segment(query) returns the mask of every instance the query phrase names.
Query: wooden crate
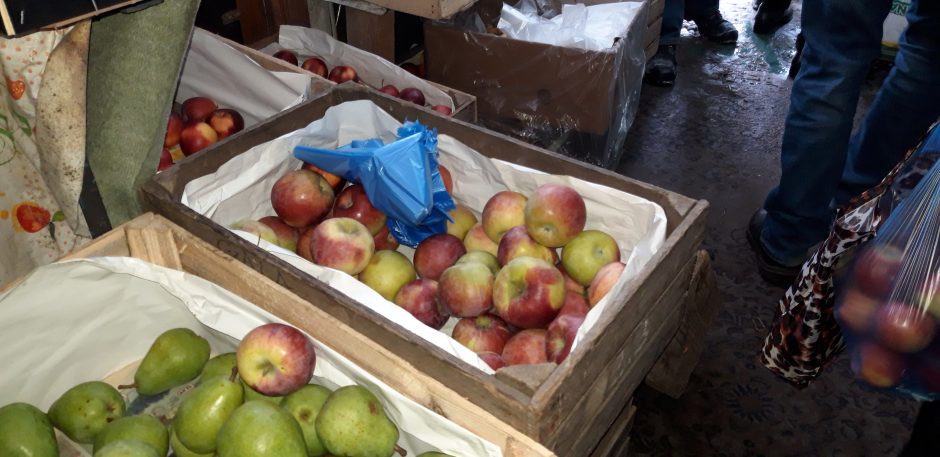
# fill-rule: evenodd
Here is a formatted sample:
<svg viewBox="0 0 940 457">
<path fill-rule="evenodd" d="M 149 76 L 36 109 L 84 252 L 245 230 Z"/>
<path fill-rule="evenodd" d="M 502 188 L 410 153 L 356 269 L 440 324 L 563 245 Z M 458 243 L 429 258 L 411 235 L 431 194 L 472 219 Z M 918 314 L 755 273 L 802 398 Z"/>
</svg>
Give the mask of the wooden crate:
<svg viewBox="0 0 940 457">
<path fill-rule="evenodd" d="M 257 270 L 376 342 L 519 430 L 564 456 L 588 456 L 623 410 L 629 398 L 677 333 L 690 287 L 708 272 L 702 272 L 696 253 L 703 237 L 708 202 L 696 200 L 546 151 L 470 124 L 430 114 L 380 93 L 339 86 L 325 96 L 286 111 L 251 130 L 232 137 L 154 177 L 140 188 L 142 203 Z M 504 160 L 552 174 L 568 175 L 637 195 L 663 206 L 667 220 L 667 237 L 662 247 L 620 295 L 574 353 L 554 370 L 544 372 L 544 366 L 503 368 L 494 377 L 483 373 L 382 317 L 364 305 L 331 288 L 179 203 L 185 185 L 194 179 L 215 171 L 219 166 L 253 146 L 296 130 L 321 117 L 329 106 L 360 99 L 369 99 L 397 119 L 416 119 L 490 157 Z"/>
<path fill-rule="evenodd" d="M 368 0 L 369 3 L 383 7 L 391 10 L 398 11 L 429 19 L 443 19 L 448 18 L 474 4 L 477 0 Z"/>
<path fill-rule="evenodd" d="M 555 457 L 553 453 L 489 413 L 373 340 L 360 333 L 335 317 L 318 308 L 218 249 L 161 216 L 147 213 L 120 226 L 66 256 L 62 260 L 108 256 L 131 256 L 157 265 L 190 273 L 214 283 L 272 313 L 338 352 L 401 393 L 500 447 L 506 457 Z"/>
<path fill-rule="evenodd" d="M 98 2 L 78 2 L 71 0 L 44 0 L 40 2 L 33 0 L 0 0 L 0 16 L 5 34 L 10 36 L 17 35 L 21 36 L 39 29 L 54 29 L 68 26 L 82 20 L 106 13 L 135 4 L 142 0 L 98 0 Z"/>
</svg>

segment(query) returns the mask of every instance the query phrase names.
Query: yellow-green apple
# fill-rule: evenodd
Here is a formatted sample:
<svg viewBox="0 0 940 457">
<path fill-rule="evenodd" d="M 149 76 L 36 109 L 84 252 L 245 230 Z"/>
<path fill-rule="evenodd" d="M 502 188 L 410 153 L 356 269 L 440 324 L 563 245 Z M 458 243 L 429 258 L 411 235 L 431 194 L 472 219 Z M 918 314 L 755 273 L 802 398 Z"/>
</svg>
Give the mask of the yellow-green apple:
<svg viewBox="0 0 940 457">
<path fill-rule="evenodd" d="M 868 295 L 877 298 L 886 298 L 891 291 L 896 277 L 901 267 L 903 251 L 890 245 L 877 245 L 867 249 L 860 254 L 853 269 L 855 283 L 857 287 Z"/>
<path fill-rule="evenodd" d="M 921 289 L 922 293 L 919 303 L 922 303 L 926 310 L 940 323 L 940 271 L 937 274 L 929 277 L 928 281 Z"/>
<path fill-rule="evenodd" d="M 927 347 L 933 339 L 935 333 L 936 323 L 932 317 L 926 314 L 924 309 L 901 302 L 894 301 L 881 305 L 878 309 L 875 316 L 876 327 L 875 332 L 877 339 L 888 349 L 903 353 L 912 353 L 917 352 Z"/>
<path fill-rule="evenodd" d="M 851 362 L 852 367 L 858 378 L 873 386 L 881 388 L 890 388 L 899 384 L 905 372 L 906 368 L 903 358 L 898 354 L 871 342 L 863 342 L 853 356 Z"/>
<path fill-rule="evenodd" d="M 394 302 L 407 311 L 424 324 L 435 329 L 440 329 L 446 322 L 448 318 L 447 310 L 441 305 L 438 298 L 439 288 L 438 282 L 430 279 L 419 278 L 403 286 L 396 296 Z"/>
<path fill-rule="evenodd" d="M 481 223 L 477 223 L 468 231 L 463 241 L 465 248 L 468 252 L 477 251 L 481 251 L 490 253 L 495 257 L 498 252 L 498 244 L 488 237 Z"/>
<path fill-rule="evenodd" d="M 584 295 L 566 289 L 565 301 L 558 315 L 558 316 L 567 315 L 585 316 L 589 312 L 590 308 Z"/>
<path fill-rule="evenodd" d="M 460 317 L 473 317 L 478 316 L 490 310 L 493 304 L 493 292 L 494 274 L 482 263 L 469 262 L 454 265 L 448 268 L 440 275 L 439 284 L 439 298 L 442 304 L 452 315 Z"/>
<path fill-rule="evenodd" d="M 351 66 L 340 65 L 333 68 L 328 75 L 328 79 L 338 84 L 349 81 L 354 81 L 358 79 L 357 71 Z"/>
<path fill-rule="evenodd" d="M 287 395 L 305 385 L 310 381 L 315 367 L 316 357 L 314 346 L 306 336 L 294 327 L 278 323 L 268 323 L 251 330 L 241 341 L 236 352 L 236 360 L 239 375 L 249 387 L 264 395 L 273 396 Z"/>
<path fill-rule="evenodd" d="M 562 274 L 565 278 L 566 289 L 581 295 L 586 295 L 586 287 L 573 279 L 566 271 L 562 262 L 557 262 L 555 266 Z"/>
<path fill-rule="evenodd" d="M 339 270 L 351 275 L 357 275 L 366 267 L 374 252 L 374 240 L 366 227 L 356 220 L 349 218 L 330 218 L 316 226 L 309 244 L 310 253 L 314 263 L 323 266 Z"/>
<path fill-rule="evenodd" d="M 272 229 L 277 237 L 275 243 L 279 246 L 292 251 L 296 251 L 299 237 L 299 234 L 297 229 L 286 224 L 278 216 L 267 216 L 257 220 Z"/>
<path fill-rule="evenodd" d="M 512 336 L 506 343 L 501 354 L 504 362 L 509 366 L 530 364 L 547 363 L 548 359 L 546 350 L 547 332 L 543 329 L 526 329 Z"/>
<path fill-rule="evenodd" d="M 333 189 L 335 194 L 339 193 L 342 190 L 346 183 L 345 179 L 340 176 L 330 173 L 309 163 L 304 163 L 303 168 L 313 171 L 321 175 Z"/>
<path fill-rule="evenodd" d="M 453 181 L 452 176 L 450 172 L 447 168 L 442 165 L 439 165 L 438 168 L 444 185 L 446 190 L 449 194 L 453 194 Z"/>
<path fill-rule="evenodd" d="M 598 230 L 584 230 L 562 248 L 561 260 L 566 272 L 576 281 L 584 286 L 589 286 L 600 268 L 612 262 L 620 261 L 620 251 L 616 241 L 610 235 Z"/>
<path fill-rule="evenodd" d="M 505 265 L 515 258 L 525 256 L 538 258 L 554 265 L 557 260 L 557 255 L 554 250 L 537 243 L 528 233 L 525 227 L 521 225 L 512 228 L 504 234 L 498 244 L 497 255 L 497 260 L 500 265 Z"/>
<path fill-rule="evenodd" d="M 478 221 L 476 217 L 470 209 L 463 205 L 458 205 L 448 213 L 452 221 L 447 221 L 446 226 L 446 233 L 453 235 L 462 240 L 464 239 L 467 233 Z"/>
<path fill-rule="evenodd" d="M 240 131 L 244 129 L 244 122 L 243 118 L 239 112 L 235 110 L 226 108 L 214 110 L 208 117 L 207 122 L 216 132 L 220 140 Z"/>
<path fill-rule="evenodd" d="M 462 318 L 454 327 L 452 338 L 476 353 L 491 352 L 498 354 L 502 352 L 504 346 L 511 335 L 507 324 L 498 317 L 491 314 L 484 314 L 476 317 Z"/>
<path fill-rule="evenodd" d="M 165 135 L 164 146 L 166 148 L 171 148 L 180 143 L 181 132 L 184 124 L 182 119 L 178 114 L 171 112 L 169 117 Z"/>
<path fill-rule="evenodd" d="M 298 229 L 300 235 L 297 242 L 297 247 L 296 251 L 299 256 L 313 263 L 313 257 L 310 248 L 310 242 L 313 237 L 315 226 L 302 229 Z"/>
<path fill-rule="evenodd" d="M 438 280 L 445 269 L 455 264 L 460 257 L 466 253 L 466 249 L 460 239 L 452 235 L 444 233 L 432 235 L 419 243 L 414 254 L 414 264 L 419 276 L 423 278 Z"/>
<path fill-rule="evenodd" d="M 484 352 L 482 353 L 478 353 L 477 355 L 494 370 L 497 370 L 507 365 L 500 354 L 491 352 Z"/>
<path fill-rule="evenodd" d="M 560 315 L 550 323 L 547 329 L 546 340 L 546 349 L 548 360 L 560 364 L 564 361 L 570 352 L 576 335 L 578 330 L 584 322 L 584 316 L 580 316 L 572 314 Z"/>
<path fill-rule="evenodd" d="M 379 232 L 374 235 L 375 250 L 395 250 L 399 247 L 400 243 L 391 233 L 386 224 L 379 231 Z"/>
<path fill-rule="evenodd" d="M 531 257 L 518 257 L 504 266 L 496 276 L 493 292 L 493 302 L 496 314 L 512 325 L 522 328 L 544 328 L 555 318 L 564 303 L 566 292 L 562 275 L 553 265 L 543 260 Z"/>
<path fill-rule="evenodd" d="M 835 310 L 835 317 L 842 328 L 860 334 L 868 333 L 872 327 L 874 317 L 879 306 L 879 300 L 870 297 L 865 294 L 856 288 L 848 288 L 845 292 L 839 304 Z"/>
<path fill-rule="evenodd" d="M 186 156 L 196 153 L 217 142 L 218 136 L 215 130 L 208 124 L 201 121 L 187 123 L 182 129 L 180 135 L 180 148 Z"/>
<path fill-rule="evenodd" d="M 183 120 L 187 122 L 198 122 L 205 121 L 213 111 L 219 108 L 214 101 L 206 97 L 192 97 L 182 102 L 182 112 Z"/>
<path fill-rule="evenodd" d="M 587 297 L 589 305 L 593 307 L 603 299 L 615 285 L 624 271 L 625 265 L 620 262 L 612 262 L 599 269 L 587 291 Z"/>
<path fill-rule="evenodd" d="M 586 209 L 584 201 L 578 192 L 568 186 L 557 184 L 545 184 L 538 187 L 534 193 L 529 196 L 525 209 L 525 226 L 530 236 L 541 245 L 548 247 L 555 248 L 564 246 L 583 230 L 586 222 Z"/>
<path fill-rule="evenodd" d="M 494 276 L 498 273 L 500 266 L 495 256 L 487 252 L 481 251 L 469 251 L 458 259 L 456 263 L 457 264 L 469 262 L 475 262 L 484 264 L 492 272 Z"/>
<path fill-rule="evenodd" d="M 296 54 L 289 50 L 283 49 L 274 53 L 273 57 L 283 60 L 293 65 L 298 65 L 298 59 Z"/>
<path fill-rule="evenodd" d="M 332 217 L 348 217 L 356 220 L 365 225 L 372 235 L 376 235 L 385 225 L 387 218 L 385 214 L 373 206 L 366 193 L 364 187 L 360 184 L 354 184 L 344 188 L 336 198 L 332 211 Z"/>
<path fill-rule="evenodd" d="M 412 264 L 405 255 L 393 250 L 380 250 L 375 252 L 366 266 L 359 275 L 359 280 L 377 292 L 389 301 L 393 301 L 401 288 L 417 278 L 416 273 Z"/>
<path fill-rule="evenodd" d="M 525 196 L 517 192 L 509 191 L 501 191 L 494 195 L 486 202 L 482 214 L 482 222 L 484 230 L 489 238 L 494 242 L 498 243 L 505 232 L 516 226 L 524 225 L 525 221 L 525 210 L 527 199 Z"/>
<path fill-rule="evenodd" d="M 311 72 L 321 77 L 326 78 L 328 74 L 328 69 L 326 63 L 321 59 L 317 57 L 310 57 L 303 62 L 301 66 L 303 69 Z"/>
<path fill-rule="evenodd" d="M 269 226 L 259 221 L 253 220 L 241 220 L 230 225 L 230 228 L 253 234 L 266 241 L 273 244 L 277 244 L 278 240 L 278 237 L 275 231 Z"/>
<path fill-rule="evenodd" d="M 333 190 L 325 180 L 318 174 L 309 170 L 302 169 L 289 172 L 277 180 L 271 189 L 271 203 L 278 216 L 287 224 L 293 227 L 300 228 L 312 225 L 322 219 L 330 210 L 333 204 L 334 198 Z"/>
</svg>

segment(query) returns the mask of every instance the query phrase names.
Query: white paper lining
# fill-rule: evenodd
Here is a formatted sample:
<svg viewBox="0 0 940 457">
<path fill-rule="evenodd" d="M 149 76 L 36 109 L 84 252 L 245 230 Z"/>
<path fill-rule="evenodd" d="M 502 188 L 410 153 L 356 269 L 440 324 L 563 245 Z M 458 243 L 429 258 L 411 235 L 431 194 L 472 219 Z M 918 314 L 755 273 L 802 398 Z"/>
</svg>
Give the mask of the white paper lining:
<svg viewBox="0 0 940 457">
<path fill-rule="evenodd" d="M 524 41 L 595 51 L 605 51 L 613 46 L 616 38 L 623 38 L 626 31 L 636 16 L 646 5 L 641 2 L 616 2 L 587 6 L 583 4 L 562 4 L 562 12 L 551 19 L 547 19 L 539 15 L 539 9 L 533 0 L 524 0 L 514 7 L 504 3 L 497 27 L 505 33 L 507 37 Z"/>
</svg>

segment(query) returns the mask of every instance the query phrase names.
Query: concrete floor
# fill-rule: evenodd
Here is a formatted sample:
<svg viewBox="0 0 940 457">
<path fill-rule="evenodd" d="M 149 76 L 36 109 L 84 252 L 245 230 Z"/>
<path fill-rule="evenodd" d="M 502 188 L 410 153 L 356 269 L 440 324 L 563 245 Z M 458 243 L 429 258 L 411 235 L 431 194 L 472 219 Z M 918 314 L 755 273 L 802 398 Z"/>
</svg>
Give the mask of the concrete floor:
<svg viewBox="0 0 940 457">
<path fill-rule="evenodd" d="M 636 398 L 639 411 L 631 440 L 631 456 L 896 456 L 907 438 L 917 405 L 911 400 L 868 391 L 853 381 L 844 356 L 815 383 L 801 392 L 779 380 L 759 364 L 757 355 L 783 289 L 767 286 L 757 275 L 743 230 L 747 220 L 779 178 L 779 150 L 791 83 L 786 78 L 797 32 L 799 3 L 795 20 L 770 37 L 753 35 L 751 0 L 725 0 L 720 9 L 741 33 L 737 47 L 712 45 L 699 36 L 689 22 L 678 51 L 679 77 L 671 90 L 644 85 L 638 116 L 628 136 L 624 157 L 617 170 L 623 174 L 712 203 L 704 246 L 713 254 L 724 300 L 719 316 L 707 340 L 705 352 L 684 396 L 677 401 L 643 388 Z M 865 88 L 859 115 L 863 114 L 881 78 L 876 76 Z"/>
</svg>

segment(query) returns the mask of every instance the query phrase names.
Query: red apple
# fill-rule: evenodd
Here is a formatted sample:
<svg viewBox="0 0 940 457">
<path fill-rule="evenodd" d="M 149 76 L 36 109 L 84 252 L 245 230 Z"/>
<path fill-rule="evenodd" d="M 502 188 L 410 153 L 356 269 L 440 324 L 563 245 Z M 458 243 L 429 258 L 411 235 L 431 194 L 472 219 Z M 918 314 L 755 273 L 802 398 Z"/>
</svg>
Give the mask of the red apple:
<svg viewBox="0 0 940 457">
<path fill-rule="evenodd" d="M 278 216 L 288 225 L 298 228 L 309 226 L 317 222 L 330 211 L 333 204 L 334 196 L 332 189 L 326 181 L 318 174 L 308 170 L 302 169 L 289 172 L 276 181 L 271 192 L 271 203 Z"/>
<path fill-rule="evenodd" d="M 400 65 L 401 68 L 418 77 L 423 78 L 419 66 L 413 63 L 409 62 L 405 62 Z"/>
<path fill-rule="evenodd" d="M 214 129 L 208 124 L 204 122 L 193 122 L 185 125 L 181 132 L 180 146 L 184 154 L 188 156 L 202 150 L 218 141 L 218 136 Z"/>
<path fill-rule="evenodd" d="M 476 354 L 494 370 L 498 370 L 498 369 L 506 366 L 505 362 L 500 354 L 491 352 L 485 352 L 481 353 Z"/>
<path fill-rule="evenodd" d="M 501 354 L 506 365 L 517 365 L 547 363 L 548 359 L 546 349 L 547 334 L 546 330 L 540 329 L 526 329 L 514 335 L 507 341 Z"/>
<path fill-rule="evenodd" d="M 379 91 L 381 92 L 397 98 L 400 94 L 399 90 L 393 85 L 389 84 L 380 88 Z"/>
<path fill-rule="evenodd" d="M 463 241 L 465 248 L 468 252 L 479 251 L 487 252 L 495 257 L 498 252 L 498 247 L 497 243 L 490 239 L 487 235 L 483 227 L 482 223 L 477 223 L 468 231 Z"/>
<path fill-rule="evenodd" d="M 559 312 L 558 316 L 566 315 L 585 316 L 589 312 L 590 308 L 584 296 L 584 295 L 568 290 L 566 290 L 565 300 L 562 307 Z"/>
<path fill-rule="evenodd" d="M 460 239 L 448 234 L 437 234 L 429 237 L 419 243 L 414 254 L 414 264 L 419 276 L 423 278 L 438 280 L 444 270 L 455 264 L 462 255 L 466 253 L 466 249 Z"/>
<path fill-rule="evenodd" d="M 161 154 L 158 165 L 157 172 L 162 171 L 169 168 L 173 165 L 173 161 L 172 156 L 169 150 L 165 147 L 161 150 Z"/>
<path fill-rule="evenodd" d="M 457 260 L 456 264 L 471 262 L 480 263 L 484 265 L 495 275 L 499 272 L 500 266 L 495 256 L 487 252 L 481 251 L 469 251 Z"/>
<path fill-rule="evenodd" d="M 498 354 L 502 352 L 504 345 L 511 335 L 510 331 L 506 323 L 496 316 L 489 314 L 485 314 L 470 318 L 463 318 L 455 325 L 452 335 L 454 339 L 476 353 L 491 352 Z"/>
<path fill-rule="evenodd" d="M 209 125 L 216 131 L 220 140 L 240 131 L 244 129 L 244 121 L 240 113 L 236 110 L 225 108 L 213 111 L 208 118 Z"/>
<path fill-rule="evenodd" d="M 585 286 L 590 286 L 595 276 L 600 268 L 612 262 L 618 262 L 620 258 L 620 251 L 616 241 L 609 234 L 596 230 L 584 230 L 563 247 L 561 257 L 562 263 L 567 273 L 576 281 Z"/>
<path fill-rule="evenodd" d="M 500 265 L 505 265 L 515 258 L 526 256 L 538 258 L 554 265 L 557 260 L 557 256 L 554 251 L 538 243 L 529 235 L 525 226 L 521 225 L 512 228 L 505 232 L 498 244 L 497 255 L 497 259 Z"/>
<path fill-rule="evenodd" d="M 556 262 L 555 267 L 562 273 L 565 278 L 566 289 L 570 291 L 581 295 L 585 295 L 586 291 L 586 287 L 582 285 L 573 279 L 567 272 L 561 262 Z"/>
<path fill-rule="evenodd" d="M 890 388 L 900 383 L 906 369 L 904 361 L 900 355 L 871 342 L 865 342 L 860 346 L 857 353 L 853 354 L 851 365 L 858 378 L 873 386 L 881 388 Z"/>
<path fill-rule="evenodd" d="M 544 328 L 555 318 L 564 303 L 566 292 L 562 275 L 552 264 L 533 257 L 518 257 L 504 266 L 496 277 L 494 285 L 493 300 L 496 314 L 512 325 L 522 328 Z"/>
<path fill-rule="evenodd" d="M 568 186 L 557 184 L 545 184 L 538 187 L 534 193 L 529 196 L 525 209 L 525 226 L 529 234 L 535 241 L 544 246 L 554 248 L 564 246 L 583 230 L 586 222 L 586 209 L 584 201 L 578 192 Z"/>
<path fill-rule="evenodd" d="M 358 76 L 356 71 L 353 67 L 342 65 L 334 67 L 329 74 L 328 79 L 338 84 L 349 81 L 353 81 L 357 80 Z"/>
<path fill-rule="evenodd" d="M 504 233 L 514 227 L 524 225 L 525 220 L 524 211 L 528 199 L 523 195 L 517 192 L 509 191 L 501 191 L 491 197 L 485 205 L 482 214 L 482 222 L 484 230 L 491 240 L 498 243 L 502 237 Z"/>
<path fill-rule="evenodd" d="M 440 286 L 439 297 L 441 304 L 447 308 L 452 315 L 462 317 L 473 317 L 478 316 L 490 310 L 493 304 L 493 287 L 494 277 L 491 271 L 483 263 L 467 262 L 450 266 L 440 275 L 439 282 Z"/>
<path fill-rule="evenodd" d="M 926 310 L 933 316 L 936 321 L 940 322 L 940 272 L 937 273 L 926 278 L 925 283 L 920 287 L 921 295 L 919 301 Z"/>
<path fill-rule="evenodd" d="M 612 262 L 600 268 L 588 289 L 587 295 L 588 303 L 592 307 L 601 301 L 609 292 L 617 282 L 625 269 L 625 265 L 620 262 Z"/>
<path fill-rule="evenodd" d="M 184 124 L 182 119 L 178 114 L 171 112 L 169 117 L 165 135 L 164 146 L 166 148 L 171 148 L 180 143 L 182 129 Z"/>
<path fill-rule="evenodd" d="M 435 105 L 431 108 L 435 111 L 440 113 L 445 116 L 451 116 L 453 110 L 449 107 L 445 105 Z"/>
<path fill-rule="evenodd" d="M 335 194 L 339 193 L 344 187 L 346 182 L 345 179 L 340 176 L 333 174 L 319 168 L 312 164 L 304 163 L 303 168 L 313 171 L 321 175 L 333 189 Z"/>
<path fill-rule="evenodd" d="M 282 49 L 273 54 L 273 57 L 283 60 L 293 65 L 298 65 L 298 59 L 296 54 L 290 50 Z"/>
<path fill-rule="evenodd" d="M 300 235 L 298 239 L 296 252 L 303 258 L 311 262 L 314 262 L 312 254 L 310 243 L 313 237 L 315 226 L 313 226 L 303 229 L 298 229 Z"/>
<path fill-rule="evenodd" d="M 888 349 L 904 353 L 912 353 L 917 352 L 927 347 L 933 339 L 935 333 L 936 323 L 923 309 L 900 302 L 890 302 L 879 307 L 875 317 L 876 327 L 875 332 L 879 341 Z"/>
<path fill-rule="evenodd" d="M 381 250 L 375 252 L 366 266 L 359 275 L 359 280 L 383 296 L 386 300 L 393 301 L 401 288 L 416 279 L 416 274 L 411 261 L 404 255 L 394 250 Z"/>
<path fill-rule="evenodd" d="M 333 208 L 332 217 L 348 217 L 357 220 L 367 227 L 371 234 L 375 235 L 385 226 L 386 220 L 386 215 L 374 207 L 365 192 L 364 186 L 360 184 L 354 184 L 345 188 L 336 198 Z"/>
<path fill-rule="evenodd" d="M 867 333 L 871 330 L 874 317 L 879 306 L 879 301 L 868 296 L 862 292 L 855 288 L 849 288 L 842 297 L 841 301 L 835 310 L 835 316 L 838 322 L 843 328 L 859 334 L 863 334 Z"/>
<path fill-rule="evenodd" d="M 424 324 L 435 329 L 440 329 L 446 322 L 448 318 L 447 312 L 438 300 L 439 284 L 433 280 L 420 278 L 405 285 L 397 292 L 394 302 L 407 311 Z"/>
<path fill-rule="evenodd" d="M 258 392 L 270 396 L 279 396 L 286 395 L 305 385 L 310 381 L 315 367 L 316 357 L 314 346 L 306 336 L 294 327 L 277 323 L 268 323 L 252 330 L 241 340 L 236 353 L 236 359 L 239 375 L 246 384 Z"/>
<path fill-rule="evenodd" d="M 879 245 L 866 249 L 858 258 L 853 270 L 856 287 L 868 295 L 877 298 L 885 298 L 892 290 L 895 278 L 901 267 L 903 252 L 895 247 L 888 245 Z"/>
<path fill-rule="evenodd" d="M 349 218 L 330 218 L 320 223 L 314 230 L 310 244 L 310 252 L 314 262 L 319 265 L 339 270 L 351 275 L 358 275 L 368 264 L 374 252 L 374 243 L 373 238 L 366 227 L 356 220 Z"/>
<path fill-rule="evenodd" d="M 584 321 L 584 316 L 580 316 L 569 314 L 564 315 L 560 315 L 548 325 L 546 340 L 546 350 L 548 359 L 553 362 L 560 364 L 566 359 L 571 349 L 578 330 Z"/>
<path fill-rule="evenodd" d="M 453 194 L 453 181 L 452 176 L 450 172 L 447 168 L 442 165 L 439 165 L 438 168 L 444 185 L 446 190 L 449 194 Z"/>
<path fill-rule="evenodd" d="M 183 120 L 187 122 L 202 121 L 206 121 L 210 114 L 218 108 L 218 107 L 214 101 L 206 97 L 191 97 L 183 102 L 182 109 Z"/>
<path fill-rule="evenodd" d="M 452 210 L 448 214 L 452 220 L 446 223 L 446 227 L 447 233 L 453 235 L 461 240 L 465 238 L 467 233 L 478 221 L 476 217 L 470 209 L 463 205 L 458 205 Z"/>
<path fill-rule="evenodd" d="M 328 68 L 325 62 L 321 59 L 317 57 L 311 57 L 305 60 L 301 66 L 303 69 L 311 72 L 321 77 L 326 78 L 328 74 Z"/>
<path fill-rule="evenodd" d="M 391 233 L 387 225 L 383 225 L 383 227 L 373 236 L 376 250 L 395 250 L 399 247 L 400 243 Z"/>
<path fill-rule="evenodd" d="M 276 239 L 275 243 L 279 246 L 292 251 L 296 251 L 299 237 L 299 234 L 297 229 L 286 224 L 279 218 L 275 216 L 267 216 L 257 220 L 272 229 L 276 235 Z"/>
<path fill-rule="evenodd" d="M 416 104 L 420 106 L 424 106 L 426 101 L 423 92 L 416 88 L 404 88 L 400 92 L 399 98 L 403 100 L 411 102 Z"/>
</svg>

